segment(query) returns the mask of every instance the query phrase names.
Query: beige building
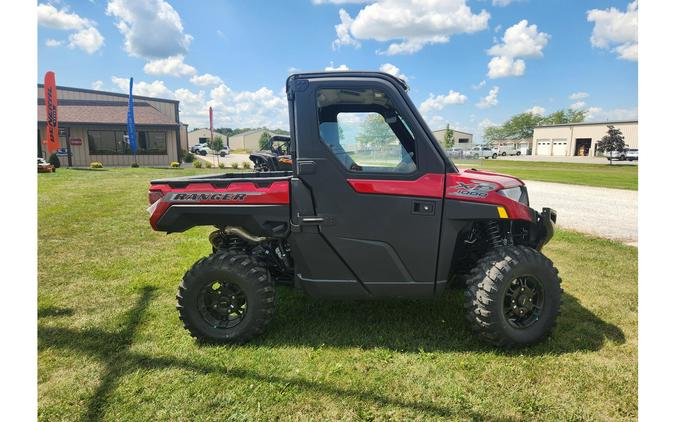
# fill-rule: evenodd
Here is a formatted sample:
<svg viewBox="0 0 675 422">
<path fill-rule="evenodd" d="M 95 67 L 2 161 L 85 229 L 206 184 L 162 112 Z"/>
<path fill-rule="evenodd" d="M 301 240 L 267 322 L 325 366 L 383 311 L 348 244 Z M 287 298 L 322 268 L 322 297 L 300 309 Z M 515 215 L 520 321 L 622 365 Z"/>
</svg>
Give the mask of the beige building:
<svg viewBox="0 0 675 422">
<path fill-rule="evenodd" d="M 633 121 L 625 121 L 582 123 L 540 126 L 534 128 L 532 154 L 542 156 L 579 156 L 600 155 L 597 151 L 596 144 L 608 131 L 607 125 L 612 125 L 621 130 L 625 139 L 626 146 L 630 148 L 638 148 L 638 120 Z"/>
<path fill-rule="evenodd" d="M 262 134 L 266 132 L 272 135 L 272 131 L 263 128 L 261 129 L 256 129 L 238 134 L 233 136 L 229 137 L 229 146 L 231 150 L 236 150 L 257 151 L 259 148 L 259 140 Z"/>
<path fill-rule="evenodd" d="M 462 150 L 466 150 L 470 149 L 474 146 L 473 139 L 473 134 L 460 131 L 456 130 L 453 130 L 454 145 L 453 148 L 461 148 Z M 436 139 L 443 147 L 444 143 L 445 135 L 446 128 L 433 131 L 433 134 Z"/>
<path fill-rule="evenodd" d="M 188 146 L 191 147 L 200 143 L 208 143 L 211 139 L 211 134 L 210 129 L 206 128 L 192 130 L 188 134 Z M 214 139 L 219 135 L 223 140 L 223 144 L 227 146 L 226 138 L 227 138 L 224 134 L 219 133 L 214 130 L 213 135 Z"/>
<path fill-rule="evenodd" d="M 104 166 L 130 166 L 134 161 L 126 137 L 128 101 L 128 95 L 124 94 L 68 87 L 57 87 L 59 140 L 60 148 L 57 154 L 63 166 L 85 167 L 94 161 L 102 162 Z M 138 147 L 136 161 L 139 165 L 168 166 L 170 162 L 179 161 L 179 152 L 182 146 L 187 145 L 187 126 L 179 123 L 179 101 L 139 96 L 134 96 L 134 113 Z M 46 137 L 46 115 L 43 84 L 37 84 L 38 98 L 37 104 L 38 126 L 38 156 L 47 158 L 44 144 Z"/>
</svg>

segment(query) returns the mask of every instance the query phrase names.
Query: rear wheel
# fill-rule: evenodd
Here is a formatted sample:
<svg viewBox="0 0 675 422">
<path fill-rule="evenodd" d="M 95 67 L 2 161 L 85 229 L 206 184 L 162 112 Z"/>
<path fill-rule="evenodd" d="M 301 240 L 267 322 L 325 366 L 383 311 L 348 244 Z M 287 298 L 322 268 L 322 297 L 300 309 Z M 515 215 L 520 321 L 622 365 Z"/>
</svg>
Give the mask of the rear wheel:
<svg viewBox="0 0 675 422">
<path fill-rule="evenodd" d="M 184 276 L 177 294 L 177 308 L 184 326 L 192 336 L 200 340 L 227 343 L 243 343 L 262 333 L 265 327 L 271 320 L 274 310 L 274 287 L 268 272 L 257 260 L 240 250 L 220 251 L 198 261 Z"/>
<path fill-rule="evenodd" d="M 465 295 L 466 316 L 472 328 L 484 340 L 498 346 L 513 347 L 533 344 L 541 341 L 549 335 L 555 324 L 560 308 L 562 290 L 557 270 L 549 259 L 539 252 L 531 248 L 523 246 L 510 246 L 493 250 L 479 260 L 467 279 L 467 289 Z"/>
</svg>

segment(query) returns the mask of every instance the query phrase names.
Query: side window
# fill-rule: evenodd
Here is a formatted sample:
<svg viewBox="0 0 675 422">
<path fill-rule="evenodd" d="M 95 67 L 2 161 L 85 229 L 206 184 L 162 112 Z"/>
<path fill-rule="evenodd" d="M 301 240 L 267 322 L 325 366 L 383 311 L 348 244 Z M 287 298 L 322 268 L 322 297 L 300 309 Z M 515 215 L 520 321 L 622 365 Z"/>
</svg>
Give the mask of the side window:
<svg viewBox="0 0 675 422">
<path fill-rule="evenodd" d="M 384 93 L 373 89 L 320 89 L 317 96 L 320 139 L 330 150 L 338 161 L 347 169 L 355 172 L 408 173 L 416 171 L 415 141 L 411 130 Z"/>
</svg>

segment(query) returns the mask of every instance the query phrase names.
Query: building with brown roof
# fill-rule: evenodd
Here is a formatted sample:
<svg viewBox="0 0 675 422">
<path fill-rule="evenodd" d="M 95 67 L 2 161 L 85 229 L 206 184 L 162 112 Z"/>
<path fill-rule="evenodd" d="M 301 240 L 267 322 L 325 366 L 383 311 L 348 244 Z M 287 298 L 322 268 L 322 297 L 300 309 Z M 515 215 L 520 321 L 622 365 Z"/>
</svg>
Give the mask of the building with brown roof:
<svg viewBox="0 0 675 422">
<path fill-rule="evenodd" d="M 128 166 L 135 162 L 126 139 L 127 125 L 128 95 L 124 94 L 67 87 L 57 87 L 59 139 L 60 147 L 58 154 L 63 166 L 87 166 L 95 160 L 107 166 Z M 179 161 L 179 152 L 187 147 L 187 126 L 179 122 L 179 102 L 175 100 L 146 97 L 134 95 L 134 115 L 138 149 L 135 161 L 142 165 L 166 166 L 173 161 Z M 38 156 L 45 157 L 46 113 L 44 99 L 44 86 L 38 83 Z"/>
</svg>

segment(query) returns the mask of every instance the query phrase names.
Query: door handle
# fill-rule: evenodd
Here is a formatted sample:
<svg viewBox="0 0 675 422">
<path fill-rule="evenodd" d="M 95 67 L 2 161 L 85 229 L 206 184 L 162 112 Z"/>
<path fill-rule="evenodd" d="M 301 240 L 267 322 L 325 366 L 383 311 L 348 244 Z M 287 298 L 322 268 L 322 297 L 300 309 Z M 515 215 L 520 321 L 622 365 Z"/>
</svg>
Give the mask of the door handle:
<svg viewBox="0 0 675 422">
<path fill-rule="evenodd" d="M 412 203 L 412 209 L 411 213 L 418 215 L 435 215 L 435 211 L 436 205 L 434 202 L 428 201 L 424 201 L 414 200 Z"/>
</svg>

